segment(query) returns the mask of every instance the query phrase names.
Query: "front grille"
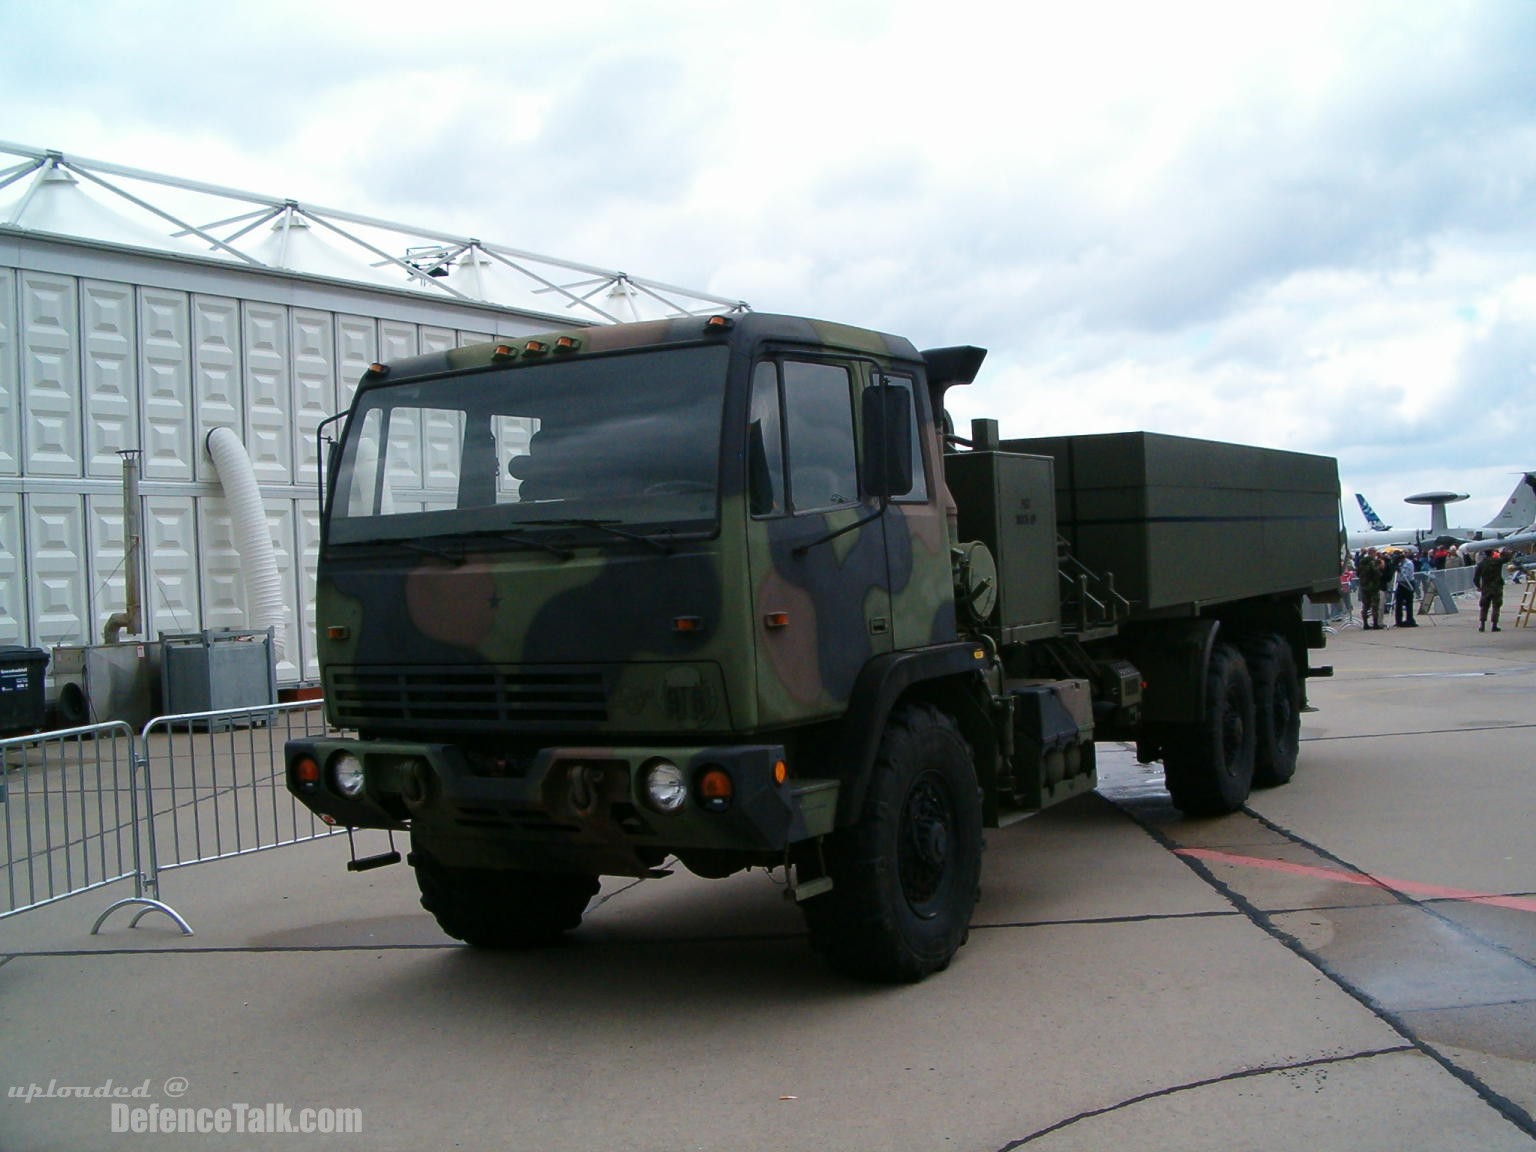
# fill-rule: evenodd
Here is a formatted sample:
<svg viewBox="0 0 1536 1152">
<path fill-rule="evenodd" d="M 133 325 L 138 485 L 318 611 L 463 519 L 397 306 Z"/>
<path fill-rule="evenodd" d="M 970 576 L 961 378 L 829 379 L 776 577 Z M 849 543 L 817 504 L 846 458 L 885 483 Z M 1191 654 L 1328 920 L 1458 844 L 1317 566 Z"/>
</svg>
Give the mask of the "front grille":
<svg viewBox="0 0 1536 1152">
<path fill-rule="evenodd" d="M 365 728 L 371 731 L 450 732 L 493 730 L 500 732 L 586 730 L 607 722 L 608 687 L 603 671 L 586 668 L 522 666 L 508 667 L 458 665 L 354 668 L 332 668 L 326 675 L 326 698 L 334 722 L 340 726 Z"/>
</svg>

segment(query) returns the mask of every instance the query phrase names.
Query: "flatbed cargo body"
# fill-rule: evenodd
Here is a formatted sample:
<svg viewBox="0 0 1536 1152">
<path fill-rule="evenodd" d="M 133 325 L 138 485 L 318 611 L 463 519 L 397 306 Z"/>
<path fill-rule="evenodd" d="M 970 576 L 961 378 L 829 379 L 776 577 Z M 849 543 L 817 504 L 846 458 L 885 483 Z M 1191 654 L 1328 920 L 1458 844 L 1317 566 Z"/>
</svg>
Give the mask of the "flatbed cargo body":
<svg viewBox="0 0 1536 1152">
<path fill-rule="evenodd" d="M 1135 614 L 1196 614 L 1207 606 L 1261 595 L 1299 593 L 1336 594 L 1339 579 L 1337 462 L 1327 457 L 1145 432 L 1005 440 L 1005 451 L 1048 456 L 1054 464 L 1057 529 L 1078 559 L 1091 570 L 1114 573 L 1116 590 L 1131 602 Z"/>
</svg>

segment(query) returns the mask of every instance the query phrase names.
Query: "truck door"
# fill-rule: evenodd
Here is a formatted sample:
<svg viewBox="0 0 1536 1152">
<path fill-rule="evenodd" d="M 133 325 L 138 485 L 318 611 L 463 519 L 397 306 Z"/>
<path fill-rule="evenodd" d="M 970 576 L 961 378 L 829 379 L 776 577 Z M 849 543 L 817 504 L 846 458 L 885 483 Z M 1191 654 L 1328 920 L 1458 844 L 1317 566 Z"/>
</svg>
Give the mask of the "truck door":
<svg viewBox="0 0 1536 1152">
<path fill-rule="evenodd" d="M 839 714 L 862 667 L 872 656 L 891 650 L 893 640 L 889 573 L 879 499 L 861 486 L 857 423 L 862 390 L 870 382 L 871 366 L 861 361 L 782 354 L 763 359 L 754 367 L 747 451 L 748 547 L 757 653 L 758 719 L 764 726 Z"/>
</svg>

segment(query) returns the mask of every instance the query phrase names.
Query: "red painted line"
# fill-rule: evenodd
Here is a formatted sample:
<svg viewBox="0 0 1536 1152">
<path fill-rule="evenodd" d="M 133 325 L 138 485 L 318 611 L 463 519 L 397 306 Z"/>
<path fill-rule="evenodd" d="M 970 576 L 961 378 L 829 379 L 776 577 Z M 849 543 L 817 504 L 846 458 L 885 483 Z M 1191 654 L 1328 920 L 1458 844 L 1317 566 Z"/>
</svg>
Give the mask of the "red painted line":
<svg viewBox="0 0 1536 1152">
<path fill-rule="evenodd" d="M 1185 848 L 1174 850 L 1177 855 L 1218 863 L 1255 867 L 1333 882 L 1380 888 L 1414 897 L 1458 900 L 1536 913 L 1536 897 L 1503 896 L 1386 878 L 1322 867 L 1228 853 L 1209 849 Z"/>
</svg>

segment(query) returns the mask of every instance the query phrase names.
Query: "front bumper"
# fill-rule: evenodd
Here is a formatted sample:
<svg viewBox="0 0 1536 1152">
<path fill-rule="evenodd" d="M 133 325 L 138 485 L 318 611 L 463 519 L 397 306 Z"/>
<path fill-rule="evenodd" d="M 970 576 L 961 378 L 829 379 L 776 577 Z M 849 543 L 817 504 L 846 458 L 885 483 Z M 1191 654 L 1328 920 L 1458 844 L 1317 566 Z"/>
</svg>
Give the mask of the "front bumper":
<svg viewBox="0 0 1536 1152">
<path fill-rule="evenodd" d="M 836 809 L 836 780 L 776 780 L 775 769 L 785 758 L 779 745 L 733 745 L 702 747 L 558 747 L 541 749 L 528 763 L 489 774 L 455 745 L 301 739 L 285 746 L 288 788 L 309 808 L 331 822 L 357 828 L 409 829 L 447 864 L 644 875 L 668 856 L 742 857 L 744 863 L 780 857 L 789 845 L 831 832 Z M 660 812 L 646 802 L 641 776 L 644 765 L 663 757 L 683 769 L 690 791 L 678 812 Z M 335 764 L 347 752 L 363 764 L 362 792 L 349 798 L 336 787 Z M 701 797 L 697 781 L 711 768 L 729 775 L 733 791 L 727 805 Z"/>
</svg>

